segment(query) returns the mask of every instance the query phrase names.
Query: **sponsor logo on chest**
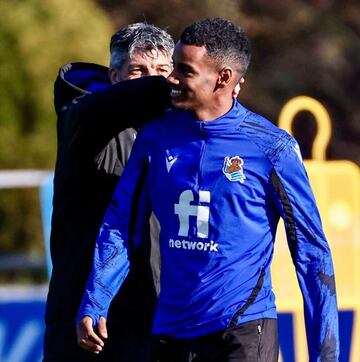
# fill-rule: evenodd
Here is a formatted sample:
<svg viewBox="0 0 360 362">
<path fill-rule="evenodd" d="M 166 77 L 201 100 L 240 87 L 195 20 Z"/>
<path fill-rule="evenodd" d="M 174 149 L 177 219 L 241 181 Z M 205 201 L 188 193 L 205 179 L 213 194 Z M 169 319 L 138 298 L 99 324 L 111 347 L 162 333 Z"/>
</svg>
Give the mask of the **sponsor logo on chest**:
<svg viewBox="0 0 360 362">
<path fill-rule="evenodd" d="M 179 202 L 174 205 L 174 212 L 178 217 L 179 223 L 178 236 L 181 237 L 189 238 L 190 221 L 192 217 L 196 222 L 197 238 L 202 239 L 208 239 L 210 207 L 211 195 L 209 191 L 199 190 L 199 205 L 194 204 L 194 194 L 192 190 L 184 190 L 179 197 Z M 199 251 L 218 252 L 218 244 L 213 241 L 199 241 L 187 240 L 183 238 L 173 239 L 169 240 L 169 248 Z"/>
</svg>

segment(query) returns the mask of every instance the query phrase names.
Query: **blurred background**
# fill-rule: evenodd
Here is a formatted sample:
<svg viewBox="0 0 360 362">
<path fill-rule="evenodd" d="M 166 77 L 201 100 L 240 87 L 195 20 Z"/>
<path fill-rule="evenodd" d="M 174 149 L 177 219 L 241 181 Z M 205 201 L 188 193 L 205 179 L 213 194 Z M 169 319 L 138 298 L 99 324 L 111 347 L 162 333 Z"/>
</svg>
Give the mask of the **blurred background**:
<svg viewBox="0 0 360 362">
<path fill-rule="evenodd" d="M 11 333 L 25 333 L 20 320 L 17 331 L 5 323 L 1 326 L 1 318 L 6 312 L 6 306 L 16 294 L 21 300 L 35 301 L 33 306 L 41 315 L 46 294 L 47 276 L 39 188 L 30 182 L 28 187 L 15 187 L 19 180 L 1 182 L 2 173 L 9 170 L 40 170 L 45 173 L 36 174 L 39 180 L 54 168 L 56 152 L 56 120 L 53 104 L 53 83 L 62 64 L 75 61 L 93 62 L 107 65 L 109 61 L 108 45 L 111 34 L 129 23 L 146 21 L 167 29 L 177 39 L 185 26 L 198 19 L 208 17 L 225 17 L 240 25 L 252 41 L 253 57 L 238 99 L 246 106 L 277 124 L 280 112 L 286 102 L 295 96 L 306 95 L 320 101 L 330 115 L 333 133 L 326 151 L 326 160 L 349 160 L 360 166 L 360 2 L 353 0 L 336 1 L 332 0 L 221 0 L 162 0 L 113 1 L 109 0 L 0 0 L 0 267 L 0 352 L 0 360 L 8 362 L 40 361 L 39 352 L 25 352 L 19 357 L 7 344 Z M 313 115 L 308 112 L 301 112 L 294 118 L 293 129 L 305 159 L 311 158 L 311 149 L 317 130 Z M 41 328 L 37 331 L 39 339 L 37 350 L 41 347 Z M 355 327 L 352 321 L 350 335 L 354 336 Z M 283 357 L 284 361 L 291 361 L 293 357 Z M 14 287 L 28 285 L 28 292 L 23 288 Z M 351 351 L 343 359 L 350 360 Z"/>
</svg>

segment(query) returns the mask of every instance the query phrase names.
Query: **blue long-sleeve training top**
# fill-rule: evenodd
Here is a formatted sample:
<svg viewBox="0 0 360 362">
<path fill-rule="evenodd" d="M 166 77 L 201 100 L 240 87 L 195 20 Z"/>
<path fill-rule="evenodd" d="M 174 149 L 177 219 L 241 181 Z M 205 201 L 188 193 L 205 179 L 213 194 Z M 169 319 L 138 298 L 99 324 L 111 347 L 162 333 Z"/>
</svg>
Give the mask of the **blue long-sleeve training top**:
<svg viewBox="0 0 360 362">
<path fill-rule="evenodd" d="M 163 118 L 145 126 L 137 138 L 129 162 L 117 187 L 105 216 L 97 242 L 93 267 L 77 318 L 88 315 L 96 322 L 101 315 L 106 317 L 110 302 L 129 271 L 129 235 L 142 228 L 142 223 L 146 220 L 151 209 L 161 224 L 160 244 L 162 265 L 161 276 L 161 290 L 152 333 L 182 338 L 197 337 L 260 318 L 276 318 L 275 298 L 272 289 L 270 271 L 275 235 L 279 217 L 284 219 L 289 246 L 303 296 L 310 361 L 336 361 L 339 353 L 337 308 L 333 266 L 329 247 L 323 232 L 319 215 L 296 141 L 289 135 L 262 117 L 250 111 L 236 101 L 231 110 L 220 118 L 210 121 L 198 121 L 190 111 L 169 110 Z M 135 199 L 138 212 L 136 224 L 130 222 L 130 216 L 134 215 Z"/>
</svg>

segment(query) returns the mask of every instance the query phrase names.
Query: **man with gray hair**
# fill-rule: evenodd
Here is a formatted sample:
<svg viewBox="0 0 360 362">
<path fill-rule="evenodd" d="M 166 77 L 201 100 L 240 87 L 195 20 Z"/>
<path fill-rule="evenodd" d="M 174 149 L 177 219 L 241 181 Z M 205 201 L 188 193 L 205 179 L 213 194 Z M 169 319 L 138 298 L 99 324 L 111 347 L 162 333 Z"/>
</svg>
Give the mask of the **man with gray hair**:
<svg viewBox="0 0 360 362">
<path fill-rule="evenodd" d="M 138 23 L 129 25 L 113 35 L 110 42 L 110 48 L 111 54 L 109 75 L 112 82 L 115 83 L 122 80 L 139 78 L 143 76 L 158 75 L 162 75 L 166 76 L 171 72 L 172 64 L 171 59 L 174 46 L 173 40 L 167 32 L 153 25 L 141 23 Z"/>
<path fill-rule="evenodd" d="M 53 267 L 46 308 L 46 325 L 43 362 L 74 361 L 80 362 L 101 361 L 149 361 L 152 353 L 153 341 L 150 331 L 157 297 L 159 266 L 157 258 L 157 241 L 151 240 L 148 232 L 133 238 L 145 238 L 140 247 L 131 249 L 133 266 L 126 285 L 116 297 L 112 304 L 107 323 L 110 337 L 100 357 L 80 348 L 77 343 L 75 319 L 91 266 L 95 242 L 101 222 L 115 186 L 129 156 L 138 128 L 147 121 L 159 115 L 170 106 L 169 88 L 164 78 L 171 72 L 174 43 L 170 35 L 165 31 L 149 24 L 138 23 L 127 26 L 112 36 L 110 45 L 111 59 L 109 68 L 94 64 L 74 63 L 62 66 L 55 84 L 55 107 L 57 114 L 58 150 L 55 171 L 51 242 L 51 252 Z M 95 327 L 105 339 L 105 318 Z M 146 77 L 159 74 L 164 77 Z M 84 326 L 92 330 L 92 324 Z"/>
</svg>

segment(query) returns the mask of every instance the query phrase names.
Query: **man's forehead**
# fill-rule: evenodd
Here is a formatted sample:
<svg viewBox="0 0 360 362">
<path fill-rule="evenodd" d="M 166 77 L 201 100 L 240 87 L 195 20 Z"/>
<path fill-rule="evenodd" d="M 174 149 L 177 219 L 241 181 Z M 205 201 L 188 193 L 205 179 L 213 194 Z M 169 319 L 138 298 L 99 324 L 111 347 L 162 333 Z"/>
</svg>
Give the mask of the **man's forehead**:
<svg viewBox="0 0 360 362">
<path fill-rule="evenodd" d="M 160 61 L 171 62 L 171 57 L 164 51 L 165 50 L 152 48 L 153 49 L 137 49 L 131 54 L 130 59 L 131 61 L 138 60 L 142 59 L 147 61 L 152 60 L 150 61 L 155 61 L 159 60 Z"/>
<path fill-rule="evenodd" d="M 185 44 L 180 41 L 178 41 L 176 45 L 175 50 L 173 57 L 175 62 L 179 62 L 188 64 L 195 63 L 199 62 L 212 63 L 212 59 L 208 55 L 206 47 L 204 46 L 191 45 Z"/>
</svg>

